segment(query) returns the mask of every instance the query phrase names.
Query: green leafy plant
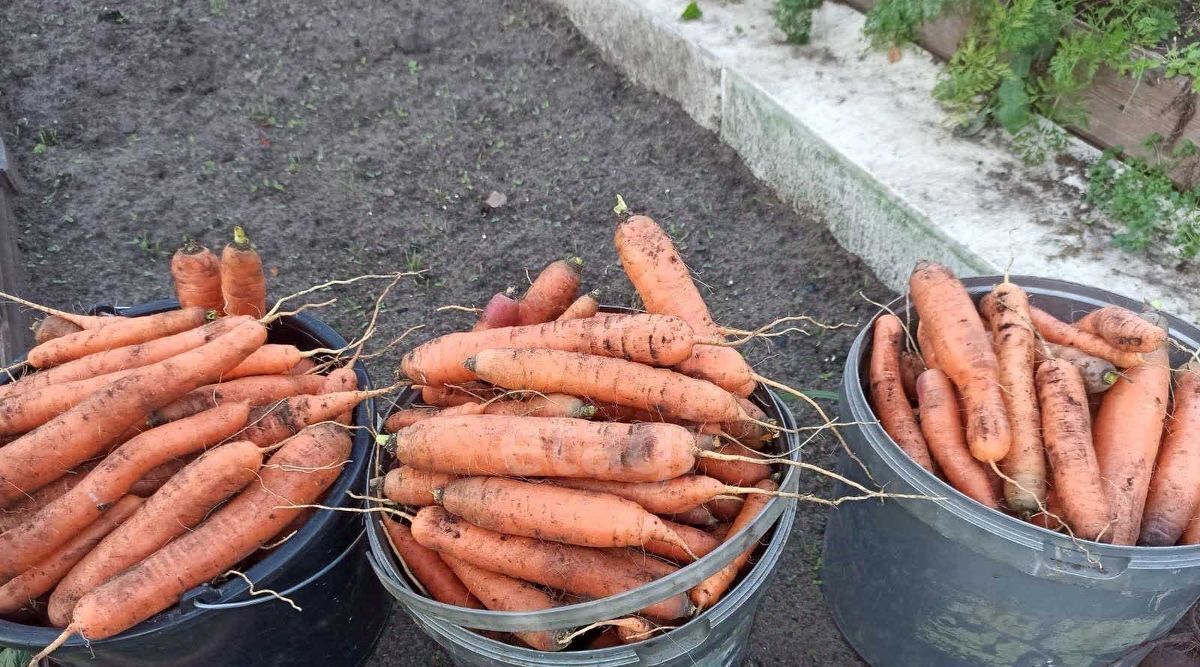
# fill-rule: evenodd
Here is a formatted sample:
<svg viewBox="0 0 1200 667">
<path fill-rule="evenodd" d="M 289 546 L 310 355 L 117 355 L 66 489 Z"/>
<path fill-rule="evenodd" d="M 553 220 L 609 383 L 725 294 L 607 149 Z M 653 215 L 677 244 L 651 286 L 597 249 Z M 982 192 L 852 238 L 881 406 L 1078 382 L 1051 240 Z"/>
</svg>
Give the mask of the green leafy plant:
<svg viewBox="0 0 1200 667">
<path fill-rule="evenodd" d="M 813 21 L 813 13 L 820 5 L 822 0 L 776 0 L 775 23 L 783 32 L 788 42 L 796 44 L 806 44 L 810 40 Z"/>
<path fill-rule="evenodd" d="M 703 17 L 703 13 L 697 2 L 693 1 L 688 3 L 681 14 L 681 20 L 688 21 L 697 20 Z"/>
</svg>

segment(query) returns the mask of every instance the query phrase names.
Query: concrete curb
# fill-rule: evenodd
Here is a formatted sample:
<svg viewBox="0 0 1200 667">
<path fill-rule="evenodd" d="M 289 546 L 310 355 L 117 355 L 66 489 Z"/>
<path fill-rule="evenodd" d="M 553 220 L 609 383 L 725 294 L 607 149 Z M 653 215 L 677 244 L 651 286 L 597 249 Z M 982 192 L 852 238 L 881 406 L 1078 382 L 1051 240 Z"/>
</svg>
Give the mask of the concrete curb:
<svg viewBox="0 0 1200 667">
<path fill-rule="evenodd" d="M 771 0 L 747 0 L 737 3 L 702 2 L 703 19 L 681 22 L 682 0 L 553 0 L 600 51 L 633 80 L 677 101 L 700 125 L 713 130 L 740 154 L 749 168 L 793 206 L 819 212 L 840 244 L 861 257 L 888 286 L 902 292 L 912 265 L 920 258 L 940 260 L 965 275 L 1010 272 L 1059 278 L 1103 287 L 1142 300 L 1159 302 L 1168 311 L 1193 320 L 1200 319 L 1200 276 L 1111 246 L 1111 231 L 1104 222 L 1087 223 L 1094 215 L 1084 200 L 1086 164 L 1098 158 L 1099 151 L 1074 138 L 1061 158 L 1042 166 L 1029 168 L 1018 159 L 1004 136 L 989 131 L 970 138 L 955 137 L 931 94 L 939 67 L 925 51 L 908 48 L 899 62 L 890 65 L 883 54 L 868 50 L 861 36 L 863 16 L 849 7 L 826 3 L 816 14 L 812 45 L 788 46 L 774 27 Z"/>
</svg>

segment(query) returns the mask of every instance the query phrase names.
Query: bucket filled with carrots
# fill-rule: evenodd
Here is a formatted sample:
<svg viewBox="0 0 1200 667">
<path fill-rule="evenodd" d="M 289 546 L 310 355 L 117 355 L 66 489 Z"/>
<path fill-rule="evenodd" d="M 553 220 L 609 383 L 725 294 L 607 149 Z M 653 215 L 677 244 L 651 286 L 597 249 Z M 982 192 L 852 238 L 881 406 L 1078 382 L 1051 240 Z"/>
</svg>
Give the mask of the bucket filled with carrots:
<svg viewBox="0 0 1200 667">
<path fill-rule="evenodd" d="M 363 364 L 338 358 L 348 343 L 327 325 L 280 302 L 270 307 L 260 258 L 240 228 L 221 259 L 193 243 L 179 251 L 172 266 L 176 300 L 75 314 L 24 303 L 48 314 L 37 329 L 38 344 L 0 382 L 0 477 L 6 482 L 0 500 L 0 645 L 40 654 L 64 665 L 181 665 L 254 664 L 264 653 L 285 657 L 283 664 L 334 664 L 368 651 L 384 621 L 375 611 L 387 600 L 362 557 L 361 524 L 353 514 L 331 511 L 352 502 L 346 494 L 365 482 L 375 412 Z"/>
<path fill-rule="evenodd" d="M 414 383 L 384 423 L 392 437 L 376 453 L 368 495 L 372 497 L 367 523 L 373 566 L 386 587 L 459 665 L 522 664 L 727 665 L 740 661 L 761 593 L 775 570 L 794 518 L 800 449 L 794 417 L 772 392 L 756 383 L 735 348 L 668 309 L 686 307 L 715 330 L 684 263 L 665 232 L 647 217 L 632 215 L 616 226 L 617 251 L 649 313 L 599 307 L 592 295 L 581 295 L 580 261 L 552 262 L 519 300 L 500 294 L 483 309 L 474 330 L 452 333 L 425 342 L 404 355 L 399 373 Z"/>
<path fill-rule="evenodd" d="M 850 451 L 838 468 L 849 480 L 872 481 L 893 493 L 917 496 L 878 504 L 846 504 L 832 514 L 826 531 L 823 573 L 826 596 L 840 628 L 859 653 L 873 665 L 1136 665 L 1152 647 L 1143 644 L 1169 631 L 1200 597 L 1200 429 L 1193 428 L 1200 412 L 1194 356 L 1200 342 L 1200 329 L 1114 293 L 1063 281 L 1023 276 L 956 278 L 946 267 L 924 261 L 913 270 L 909 295 L 890 304 L 861 332 L 849 354 L 842 387 L 841 417 Z"/>
</svg>

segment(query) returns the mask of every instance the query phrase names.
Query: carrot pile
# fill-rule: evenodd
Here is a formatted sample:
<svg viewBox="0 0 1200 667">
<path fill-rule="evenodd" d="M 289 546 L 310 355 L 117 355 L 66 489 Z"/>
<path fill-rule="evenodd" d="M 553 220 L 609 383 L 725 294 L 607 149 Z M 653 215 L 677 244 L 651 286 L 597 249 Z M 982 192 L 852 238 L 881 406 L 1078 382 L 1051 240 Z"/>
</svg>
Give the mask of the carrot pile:
<svg viewBox="0 0 1200 667">
<path fill-rule="evenodd" d="M 918 323 L 907 329 L 894 314 L 882 314 L 874 323 L 869 375 L 871 401 L 882 427 L 913 460 L 977 502 L 1077 538 L 1121 545 L 1163 546 L 1200 543 L 1200 367 L 1194 361 L 1174 371 L 1170 365 L 1166 319 L 1153 311 L 1138 313 L 1116 306 L 1100 307 L 1068 323 L 1037 307 L 1018 284 L 1000 282 L 976 304 L 949 268 L 930 262 L 920 262 L 910 277 L 910 296 Z"/>
<path fill-rule="evenodd" d="M 7 382 L 0 389 L 0 507 L 0 616 L 19 622 L 64 628 L 62 640 L 76 633 L 91 641 L 115 635 L 175 604 L 188 588 L 225 578 L 247 558 L 295 533 L 305 507 L 319 503 L 349 457 L 352 438 L 342 424 L 357 404 L 374 393 L 360 391 L 350 364 L 318 375 L 309 354 L 289 345 L 268 344 L 267 294 L 261 261 L 240 227 L 222 259 L 195 243 L 186 244 L 172 260 L 171 271 L 181 309 L 141 317 L 86 316 L 48 309 L 24 368 L 8 370 Z"/>
<path fill-rule="evenodd" d="M 617 225 L 616 244 L 623 267 L 649 312 L 632 314 L 599 312 L 595 294 L 580 294 L 582 261 L 555 261 L 536 277 L 525 296 L 495 295 L 472 330 L 442 335 L 411 350 L 403 357 L 400 372 L 412 381 L 419 405 L 395 410 L 386 421 L 393 456 L 376 481 L 385 533 L 405 569 L 426 595 L 445 604 L 502 611 L 537 611 L 578 600 L 608 597 L 664 577 L 705 556 L 756 518 L 778 488 L 772 477 L 781 466 L 761 451 L 778 435 L 764 411 L 748 399 L 757 377 L 714 321 L 669 236 L 649 218 L 632 215 Z M 727 567 L 694 588 L 584 632 L 517 632 L 509 640 L 545 652 L 586 645 L 605 632 L 624 644 L 644 640 L 719 602 L 752 558 L 753 546 Z"/>
</svg>

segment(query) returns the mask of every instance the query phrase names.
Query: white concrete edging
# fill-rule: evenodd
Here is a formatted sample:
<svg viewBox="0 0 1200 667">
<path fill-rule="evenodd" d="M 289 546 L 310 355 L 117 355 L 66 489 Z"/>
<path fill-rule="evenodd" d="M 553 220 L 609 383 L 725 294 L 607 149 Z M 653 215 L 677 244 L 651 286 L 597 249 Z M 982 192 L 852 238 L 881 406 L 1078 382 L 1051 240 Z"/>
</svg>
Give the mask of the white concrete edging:
<svg viewBox="0 0 1200 667">
<path fill-rule="evenodd" d="M 686 22 L 678 18 L 686 0 L 553 0 L 601 52 L 633 80 L 677 101 L 700 125 L 713 130 L 740 154 L 751 171 L 795 207 L 819 212 L 840 244 L 862 258 L 889 287 L 903 292 L 910 269 L 919 258 L 937 259 L 965 275 L 1004 272 L 1059 278 L 1096 286 L 1149 302 L 1194 321 L 1200 318 L 1200 277 L 1111 246 L 1111 230 L 1083 223 L 1095 216 L 1084 201 L 1083 164 L 1096 160 L 1100 152 L 1073 137 L 1062 159 L 1035 168 L 1023 165 L 1000 134 L 988 131 L 967 139 L 955 136 L 931 93 L 940 67 L 928 54 L 912 46 L 896 64 L 868 48 L 862 37 L 863 15 L 848 7 L 827 2 L 816 13 L 812 43 L 803 47 L 786 44 L 772 22 L 773 0 L 745 0 L 737 3 L 701 2 L 703 18 Z"/>
</svg>

